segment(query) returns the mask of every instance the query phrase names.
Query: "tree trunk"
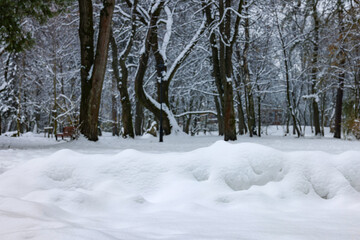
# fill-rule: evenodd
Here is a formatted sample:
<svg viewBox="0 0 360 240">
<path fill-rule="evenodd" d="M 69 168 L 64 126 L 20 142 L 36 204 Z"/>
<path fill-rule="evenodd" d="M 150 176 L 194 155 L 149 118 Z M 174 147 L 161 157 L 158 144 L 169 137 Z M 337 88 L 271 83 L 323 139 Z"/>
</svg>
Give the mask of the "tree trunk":
<svg viewBox="0 0 360 240">
<path fill-rule="evenodd" d="M 289 71 L 288 58 L 285 44 L 280 27 L 279 23 L 278 21 L 277 26 L 280 38 L 281 45 L 283 56 L 283 62 L 285 69 L 286 90 L 286 94 L 287 104 L 288 111 L 292 119 L 293 122 L 294 132 L 295 130 L 299 138 L 301 135 L 299 128 L 298 130 L 297 123 L 295 113 L 295 111 L 293 103 L 294 100 L 293 97 L 290 92 L 290 75 Z"/>
<path fill-rule="evenodd" d="M 321 107 L 321 135 L 324 136 L 325 134 L 325 115 L 326 99 L 326 93 L 324 93 L 323 98 L 323 99 Z"/>
<path fill-rule="evenodd" d="M 314 36 L 312 62 L 312 69 L 311 71 L 312 83 L 311 85 L 312 93 L 314 96 L 312 101 L 313 109 L 313 116 L 315 131 L 315 135 L 321 135 L 320 124 L 320 116 L 318 104 L 318 99 L 316 85 L 317 87 L 318 57 L 318 52 L 319 46 L 318 48 L 319 40 L 319 21 L 317 13 L 317 2 L 316 4 L 314 0 L 312 0 L 313 13 L 314 29 Z"/>
<path fill-rule="evenodd" d="M 336 98 L 335 117 L 335 129 L 334 138 L 341 138 L 341 129 L 342 113 L 343 95 L 344 81 L 345 77 L 345 73 L 343 69 L 346 62 L 345 54 L 342 49 L 340 52 L 338 56 L 339 62 L 340 72 L 338 76 L 338 85 Z M 343 8 L 341 0 L 338 0 L 338 18 L 341 31 L 340 34 L 342 39 L 342 34 L 344 34 L 343 18 L 343 14 L 342 12 Z"/>
<path fill-rule="evenodd" d="M 12 55 L 10 53 L 6 61 L 4 71 L 4 80 L 7 85 L 8 82 L 8 77 L 9 71 L 10 59 Z M 2 112 L 0 112 L 0 136 L 2 132 Z M 5 91 L 5 89 L 7 89 L 6 87 L 4 90 L 3 88 L 0 92 L 1 94 L 1 91 Z M 36 86 L 38 86 L 37 84 Z"/>
<path fill-rule="evenodd" d="M 214 96 L 214 100 L 217 113 L 218 128 L 219 136 L 223 136 L 224 134 L 224 127 L 223 114 L 221 105 L 220 100 L 221 102 L 220 97 L 216 96 Z"/>
<path fill-rule="evenodd" d="M 314 125 L 313 117 L 314 111 L 312 109 L 312 104 L 309 104 L 309 116 L 310 114 L 309 118 L 310 116 L 310 121 L 311 133 L 314 133 L 314 129 L 313 125 Z"/>
<path fill-rule="evenodd" d="M 115 76 L 112 80 L 112 94 L 111 99 L 112 105 L 111 109 L 112 109 L 112 129 L 112 136 L 119 136 L 118 122 L 117 117 L 118 113 L 117 108 L 117 100 L 116 93 L 114 92 L 118 91 L 117 87 L 117 82 L 115 78 Z"/>
<path fill-rule="evenodd" d="M 234 80 L 235 86 L 237 90 L 236 91 L 236 95 L 238 102 L 237 106 L 238 116 L 238 121 L 239 135 L 243 135 L 247 133 L 247 128 L 245 123 L 245 119 L 242 101 L 240 93 L 241 89 L 240 87 L 241 85 L 241 78 L 239 73 L 236 78 L 234 73 Z M 240 56 L 239 51 L 237 51 L 238 55 L 239 58 Z"/>
<path fill-rule="evenodd" d="M 117 84 L 120 95 L 122 110 L 122 117 L 123 129 L 124 129 L 123 133 L 123 137 L 128 137 L 135 138 L 134 132 L 131 109 L 131 104 L 128 92 L 128 69 L 126 65 L 126 61 L 132 47 L 136 31 L 136 10 L 138 1 L 134 0 L 132 5 L 131 26 L 131 32 L 125 48 L 122 52 L 121 56 L 118 58 L 118 50 L 116 42 L 111 29 L 111 40 L 110 38 L 112 49 L 112 56 L 113 60 L 112 63 L 113 71 L 116 81 L 117 79 Z M 121 74 L 119 74 L 119 66 L 120 64 Z"/>
<path fill-rule="evenodd" d="M 21 117 L 21 113 L 22 109 L 21 108 L 22 100 L 22 96 L 21 92 L 22 88 L 22 84 L 25 77 L 25 54 L 23 54 L 22 59 L 22 70 L 20 78 L 19 76 L 18 93 L 18 101 L 17 118 L 16 124 L 17 128 L 17 136 L 19 137 L 22 132 L 22 128 L 21 124 L 22 122 Z"/>
<path fill-rule="evenodd" d="M 250 45 L 250 36 L 249 25 L 249 21 L 248 17 L 246 18 L 245 19 L 245 42 L 243 56 L 243 63 L 244 79 L 245 89 L 246 87 L 247 103 L 248 103 L 247 110 L 248 125 L 250 137 L 252 137 L 254 133 L 255 134 L 256 134 L 255 129 L 256 125 L 255 121 L 255 106 L 253 96 L 253 88 L 251 83 L 250 74 L 248 63 L 248 53 Z M 245 13 L 247 17 L 248 15 L 247 7 Z"/>
<path fill-rule="evenodd" d="M 143 133 L 143 120 L 144 116 L 143 111 L 143 107 L 139 101 L 137 99 L 136 101 L 136 105 L 135 122 L 135 135 L 137 136 L 141 136 Z"/>
<path fill-rule="evenodd" d="M 225 9 L 231 8 L 231 0 L 225 0 L 225 5 L 223 0 L 219 0 L 219 10 L 221 18 L 225 15 L 225 20 L 221 22 L 219 27 L 220 33 L 225 39 L 219 42 L 220 47 L 219 49 L 220 71 L 220 75 L 222 84 L 224 88 L 224 140 L 227 141 L 232 140 L 232 141 L 237 139 L 236 132 L 236 125 L 234 109 L 233 97 L 232 68 L 232 62 L 233 44 L 231 36 L 231 15 L 230 11 L 225 11 Z M 238 30 L 236 25 L 235 32 L 239 31 Z M 241 0 L 240 7 L 242 4 Z M 233 35 L 236 37 L 236 34 Z"/>
<path fill-rule="evenodd" d="M 119 59 L 118 57 L 118 51 L 115 39 L 111 33 L 111 40 L 110 38 L 112 49 L 112 63 L 113 73 L 117 82 L 117 86 L 120 93 L 121 104 L 122 110 L 122 115 L 123 133 L 123 137 L 128 137 L 134 138 L 134 132 L 132 120 L 131 108 L 131 104 L 129 96 L 127 87 L 128 77 L 128 72 L 127 67 L 125 61 L 128 56 L 123 56 Z M 119 71 L 119 64 L 120 62 L 121 72 L 121 77 Z"/>
<path fill-rule="evenodd" d="M 241 97 L 239 93 L 237 93 L 237 97 L 239 102 L 237 107 L 238 109 L 239 126 L 239 134 L 242 135 L 246 134 L 247 132 L 247 128 L 245 122 L 244 112 L 243 110 Z"/>
<path fill-rule="evenodd" d="M 189 114 L 187 117 L 185 124 L 184 132 L 187 134 L 189 134 L 190 125 L 192 116 L 192 114 Z"/>
<path fill-rule="evenodd" d="M 338 79 L 338 86 L 336 98 L 335 117 L 335 129 L 334 138 L 341 138 L 341 128 L 342 112 L 343 92 L 344 84 L 345 72 L 344 74 L 343 72 L 339 74 Z M 341 59 L 341 64 L 344 64 L 345 62 L 345 58 Z"/>
<path fill-rule="evenodd" d="M 215 84 L 217 88 L 218 95 L 218 100 L 215 100 L 216 107 L 217 111 L 218 125 L 219 131 L 219 135 L 222 136 L 224 135 L 224 90 L 220 74 L 220 73 L 219 50 L 217 44 L 216 36 L 215 31 L 211 31 L 209 38 L 209 41 L 211 49 L 212 57 L 213 75 L 215 79 Z M 211 26 L 213 24 L 214 20 L 211 12 L 210 5 L 204 6 L 206 6 L 205 10 L 207 21 L 207 25 Z"/>
<path fill-rule="evenodd" d="M 360 70 L 358 69 L 356 69 L 354 75 L 355 94 L 355 116 L 356 118 L 360 117 L 359 115 L 360 107 L 360 86 L 359 82 L 360 74 Z"/>
<path fill-rule="evenodd" d="M 169 108 L 170 104 L 169 103 L 168 91 L 169 87 L 169 81 L 164 81 L 164 78 L 167 71 L 167 67 L 165 63 L 164 56 L 160 53 L 158 39 L 158 29 L 156 23 L 152 29 L 151 39 L 150 37 L 150 39 L 152 51 L 153 52 L 156 64 L 157 76 L 158 80 L 156 83 L 157 95 L 157 99 L 158 103 L 165 105 Z M 166 117 L 162 117 L 162 125 L 164 133 L 167 135 L 171 133 L 171 127 L 169 119 Z M 160 118 L 157 119 L 160 121 Z"/>
<path fill-rule="evenodd" d="M 92 2 L 88 0 L 79 0 L 80 14 L 80 32 L 82 72 L 82 87 L 81 112 L 80 110 L 81 128 L 82 132 L 90 141 L 98 141 L 98 120 L 101 97 L 102 89 L 107 61 L 109 41 L 110 39 L 110 31 L 114 6 L 114 0 L 104 0 L 103 3 L 104 6 L 100 13 L 99 35 L 98 36 L 95 60 L 91 59 L 91 55 L 92 51 L 86 48 L 93 48 L 93 33 L 92 10 Z M 92 74 L 90 80 L 87 79 L 91 66 L 92 68 Z"/>
<path fill-rule="evenodd" d="M 53 46 L 53 52 L 54 56 L 53 63 L 53 75 L 54 73 L 53 80 L 53 95 L 54 99 L 53 112 L 53 132 L 56 136 L 57 132 L 58 124 L 57 117 L 58 113 L 57 112 L 58 108 L 57 97 L 57 67 L 56 52 L 57 50 L 55 36 L 53 36 L 54 45 Z"/>
<path fill-rule="evenodd" d="M 245 16 L 246 16 L 244 28 L 245 37 L 245 41 L 243 55 L 243 59 L 242 57 L 243 62 L 244 82 L 245 90 L 246 94 L 245 95 L 247 98 L 247 104 L 246 108 L 247 112 L 247 119 L 250 137 L 253 137 L 255 126 L 255 110 L 253 96 L 253 88 L 251 84 L 250 71 L 249 72 L 248 61 L 248 53 L 250 45 L 250 38 L 249 23 L 248 12 L 248 8 L 245 8 Z"/>
<path fill-rule="evenodd" d="M 166 90 L 164 90 L 164 94 L 165 104 L 162 104 L 163 108 L 162 113 L 160 110 L 160 103 L 153 99 L 144 91 L 143 84 L 144 76 L 147 68 L 150 51 L 152 46 L 151 45 L 154 40 L 152 36 L 153 34 L 153 30 L 156 24 L 161 11 L 161 9 L 164 3 L 162 0 L 153 13 L 152 11 L 148 30 L 145 41 L 145 45 L 142 53 L 140 57 L 138 70 L 136 74 L 135 81 L 135 89 L 136 95 L 141 104 L 154 114 L 157 119 L 161 119 L 160 118 L 161 113 L 163 117 L 163 127 L 165 135 L 167 135 L 171 133 L 170 115 L 172 115 L 169 108 L 167 95 Z M 164 89 L 168 88 L 168 83 L 164 82 Z M 164 71 L 158 71 L 158 75 Z"/>
<path fill-rule="evenodd" d="M 88 112 L 89 106 L 90 91 L 92 87 L 92 83 L 90 80 L 90 71 L 93 66 L 94 60 L 94 44 L 93 13 L 93 8 L 91 0 L 78 0 L 79 4 L 80 19 L 79 34 L 80 39 L 81 59 L 81 69 L 80 73 L 81 77 L 81 92 L 80 115 L 80 128 L 82 133 L 87 137 L 87 129 L 89 129 L 89 121 L 87 116 Z"/>
</svg>

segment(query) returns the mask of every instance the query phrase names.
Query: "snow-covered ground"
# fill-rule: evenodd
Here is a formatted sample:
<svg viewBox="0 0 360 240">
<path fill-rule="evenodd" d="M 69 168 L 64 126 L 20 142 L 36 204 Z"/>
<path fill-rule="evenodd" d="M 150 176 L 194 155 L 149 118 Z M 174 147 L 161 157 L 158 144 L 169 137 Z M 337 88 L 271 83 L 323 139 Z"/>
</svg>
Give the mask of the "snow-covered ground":
<svg viewBox="0 0 360 240">
<path fill-rule="evenodd" d="M 337 140 L 330 137 L 317 138 L 313 137 L 297 138 L 291 136 L 283 137 L 282 129 L 268 128 L 268 134 L 260 138 L 240 137 L 238 141 L 231 143 L 224 142 L 216 135 L 165 137 L 164 143 L 159 143 L 157 138 L 147 136 L 132 140 L 112 137 L 106 133 L 96 144 L 82 139 L 71 142 L 58 142 L 30 132 L 19 138 L 0 136 L 0 239 L 70 240 L 155 239 L 272 239 L 328 239 L 360 239 L 360 141 Z"/>
</svg>

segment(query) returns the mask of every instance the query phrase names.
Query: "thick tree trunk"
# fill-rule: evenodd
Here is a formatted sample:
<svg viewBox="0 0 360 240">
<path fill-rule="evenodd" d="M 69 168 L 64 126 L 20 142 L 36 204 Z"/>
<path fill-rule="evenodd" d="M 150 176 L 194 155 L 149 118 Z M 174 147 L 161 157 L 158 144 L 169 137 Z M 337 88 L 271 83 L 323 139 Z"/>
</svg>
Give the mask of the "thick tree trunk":
<svg viewBox="0 0 360 240">
<path fill-rule="evenodd" d="M 231 37 L 231 11 L 226 11 L 231 8 L 231 0 L 219 0 L 218 8 L 220 19 L 223 19 L 218 26 L 220 35 L 216 40 L 215 31 L 211 31 L 209 39 L 212 53 L 213 72 L 214 72 L 215 81 L 219 95 L 221 111 L 223 117 L 224 125 L 223 123 L 224 139 L 225 141 L 232 140 L 236 140 L 236 125 L 234 108 L 233 97 L 232 73 L 233 71 L 232 60 L 233 46 L 236 41 L 240 20 L 240 16 L 236 14 L 233 34 Z M 204 6 L 207 22 L 210 27 L 215 21 L 211 9 L 212 5 L 205 1 L 203 6 Z M 238 13 L 241 14 L 243 1 L 241 0 L 238 7 Z M 219 122 L 219 133 L 221 134 L 222 131 L 220 121 Z M 220 113 L 219 106 L 217 106 L 218 113 Z"/>
<path fill-rule="evenodd" d="M 233 95 L 233 91 L 232 82 L 228 82 L 225 87 L 224 91 L 225 103 L 224 127 L 224 140 L 226 141 L 231 140 L 233 141 L 237 139 L 236 134 L 236 123 L 234 110 Z"/>
<path fill-rule="evenodd" d="M 104 0 L 103 3 L 104 6 L 100 13 L 99 33 L 97 43 L 96 54 L 94 60 L 90 59 L 92 50 L 86 49 L 86 47 L 93 48 L 92 41 L 93 32 L 92 15 L 92 2 L 88 0 L 79 0 L 80 12 L 80 34 L 82 66 L 82 70 L 84 69 L 84 73 L 82 72 L 82 82 L 84 81 L 82 96 L 81 108 L 86 108 L 81 110 L 81 128 L 82 132 L 90 141 L 98 141 L 98 120 L 101 97 L 102 89 L 107 61 L 109 41 L 110 39 L 110 31 L 113 11 L 114 9 L 114 0 Z M 92 74 L 90 80 L 87 80 L 89 71 L 92 66 Z"/>
<path fill-rule="evenodd" d="M 88 114 L 90 91 L 92 86 L 92 82 L 90 80 L 90 71 L 93 65 L 94 61 L 94 44 L 93 13 L 92 0 L 78 0 L 79 4 L 80 18 L 79 35 L 80 39 L 81 59 L 81 92 L 80 115 L 80 125 L 81 133 L 85 134 L 87 129 L 89 128 L 89 122 L 87 118 L 87 112 Z"/>
<path fill-rule="evenodd" d="M 222 0 L 219 0 L 219 6 L 220 16 L 225 15 L 225 20 L 219 24 L 220 34 L 228 41 L 225 44 L 224 40 L 219 42 L 220 48 L 219 56 L 220 62 L 220 75 L 222 84 L 224 88 L 224 140 L 227 141 L 232 140 L 232 141 L 237 139 L 236 132 L 236 125 L 234 108 L 233 97 L 233 91 L 232 74 L 233 70 L 232 67 L 232 63 L 233 43 L 229 41 L 231 41 L 231 15 L 230 11 L 225 11 L 225 9 L 231 8 L 231 0 L 225 0 L 225 5 Z"/>
</svg>

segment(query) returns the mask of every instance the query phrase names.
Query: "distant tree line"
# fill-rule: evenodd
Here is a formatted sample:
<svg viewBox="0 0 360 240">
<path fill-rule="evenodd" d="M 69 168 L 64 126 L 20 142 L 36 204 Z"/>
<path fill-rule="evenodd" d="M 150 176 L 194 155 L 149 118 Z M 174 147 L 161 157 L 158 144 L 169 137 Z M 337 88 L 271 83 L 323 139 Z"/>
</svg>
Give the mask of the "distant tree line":
<svg viewBox="0 0 360 240">
<path fill-rule="evenodd" d="M 285 126 L 285 133 L 303 136 L 306 127 L 310 127 L 314 135 L 324 136 L 325 127 L 330 127 L 336 138 L 341 138 L 342 133 L 360 133 L 360 45 L 360 2 L 356 0 L 146 0 L 77 0 L 18 1 L 2 0 L 0 6 L 0 132 L 16 131 L 17 135 L 29 131 L 37 132 L 50 125 L 56 134 L 62 127 L 70 125 L 78 126 L 82 134 L 92 141 L 98 140 L 99 128 L 111 132 L 115 136 L 134 138 L 158 126 L 161 119 L 165 135 L 183 132 L 194 135 L 201 130 L 205 132 L 215 130 L 227 140 L 236 140 L 238 135 L 261 136 L 266 125 L 279 124 Z"/>
</svg>

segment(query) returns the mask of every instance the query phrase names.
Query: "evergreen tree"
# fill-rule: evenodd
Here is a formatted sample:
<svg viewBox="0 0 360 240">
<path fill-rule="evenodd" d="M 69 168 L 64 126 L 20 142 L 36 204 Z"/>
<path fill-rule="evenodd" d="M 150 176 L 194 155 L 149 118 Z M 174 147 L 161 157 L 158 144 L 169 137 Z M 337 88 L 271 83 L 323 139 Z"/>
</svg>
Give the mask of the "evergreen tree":
<svg viewBox="0 0 360 240">
<path fill-rule="evenodd" d="M 43 24 L 48 18 L 53 16 L 61 10 L 70 0 L 0 0 L 0 44 L 2 45 L 0 48 L 0 56 L 4 51 L 13 52 L 20 52 L 28 48 L 33 44 L 34 40 L 32 37 L 31 32 L 26 30 L 24 26 L 25 19 L 29 17 L 33 18 Z"/>
</svg>

